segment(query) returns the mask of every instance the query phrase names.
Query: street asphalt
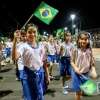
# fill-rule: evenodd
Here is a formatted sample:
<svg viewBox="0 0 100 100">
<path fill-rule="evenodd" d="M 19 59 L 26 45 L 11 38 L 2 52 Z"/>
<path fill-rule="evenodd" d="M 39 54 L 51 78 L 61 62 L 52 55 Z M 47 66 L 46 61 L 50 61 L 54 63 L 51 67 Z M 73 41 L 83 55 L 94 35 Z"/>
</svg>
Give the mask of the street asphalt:
<svg viewBox="0 0 100 100">
<path fill-rule="evenodd" d="M 23 100 L 22 98 L 21 85 L 20 81 L 16 81 L 15 78 L 16 80 L 15 73 L 15 65 L 13 64 L 7 64 L 7 65 L 2 67 L 2 69 L 0 73 L 0 100 Z M 45 100 L 74 100 L 74 96 L 76 94 L 69 89 L 69 93 L 66 95 L 65 96 L 62 92 L 62 88 L 61 79 L 57 80 L 57 79 L 53 80 L 52 80 L 48 88 L 48 90 L 46 94 L 45 95 Z M 82 100 L 100 100 L 100 94 L 98 93 L 96 93 L 92 96 L 82 96 Z M 98 77 L 95 81 L 98 82 L 100 82 L 99 71 L 100 73 L 100 56 L 96 57 L 98 58 L 94 57 L 96 58 L 96 69 L 99 76 Z M 55 65 L 54 70 L 55 70 L 53 74 L 56 76 L 58 75 L 58 69 Z M 69 85 L 70 87 L 70 83 L 69 81 Z"/>
</svg>

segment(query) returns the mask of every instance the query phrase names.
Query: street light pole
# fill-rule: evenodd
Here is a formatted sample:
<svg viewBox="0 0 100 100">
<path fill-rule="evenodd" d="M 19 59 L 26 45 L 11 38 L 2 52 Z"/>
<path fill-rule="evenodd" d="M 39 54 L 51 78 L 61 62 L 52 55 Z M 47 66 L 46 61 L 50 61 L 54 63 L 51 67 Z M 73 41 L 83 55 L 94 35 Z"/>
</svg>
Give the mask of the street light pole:
<svg viewBox="0 0 100 100">
<path fill-rule="evenodd" d="M 82 24 L 81 20 L 79 20 L 79 31 L 81 31 L 81 24 Z"/>
<path fill-rule="evenodd" d="M 74 32 L 73 28 L 74 30 L 73 26 L 74 22 L 72 19 L 72 35 Z"/>
<path fill-rule="evenodd" d="M 75 14 L 71 14 L 70 17 L 72 21 L 72 35 L 74 32 L 73 28 L 74 29 L 73 27 L 75 18 L 76 18 L 76 15 Z"/>
</svg>

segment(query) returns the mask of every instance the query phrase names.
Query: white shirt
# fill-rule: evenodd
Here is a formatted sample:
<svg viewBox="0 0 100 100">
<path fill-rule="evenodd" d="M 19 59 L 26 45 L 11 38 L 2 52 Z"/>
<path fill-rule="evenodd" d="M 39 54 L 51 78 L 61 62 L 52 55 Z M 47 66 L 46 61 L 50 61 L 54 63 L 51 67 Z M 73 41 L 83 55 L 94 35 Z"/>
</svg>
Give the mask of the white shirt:
<svg viewBox="0 0 100 100">
<path fill-rule="evenodd" d="M 79 48 L 77 51 L 78 55 L 77 53 L 77 65 L 80 69 L 84 69 L 82 71 L 82 73 L 85 73 L 89 71 L 90 69 L 91 63 L 90 65 L 91 61 L 91 56 L 92 58 L 91 54 L 92 55 L 90 50 L 88 49 L 85 50 L 85 52 L 82 52 Z"/>
<path fill-rule="evenodd" d="M 47 47 L 49 55 L 55 55 L 56 53 L 56 49 L 55 44 L 52 44 L 48 42 Z"/>
<path fill-rule="evenodd" d="M 72 54 L 72 50 L 74 47 L 75 46 L 71 43 L 67 43 L 63 42 L 61 45 L 61 48 L 62 46 L 64 50 L 63 55 L 63 56 L 70 57 Z"/>
<path fill-rule="evenodd" d="M 19 51 L 19 52 L 23 58 L 23 62 L 24 66 L 25 66 L 31 69 L 37 70 L 41 69 L 39 68 L 43 66 L 43 62 L 44 50 L 42 46 L 40 45 L 39 44 L 36 48 L 32 48 L 29 44 L 25 43 L 22 48 L 21 46 L 18 51 Z"/>
<path fill-rule="evenodd" d="M 18 66 L 18 70 L 23 70 L 24 68 L 23 58 L 24 57 L 20 56 L 17 61 Z M 19 42 L 16 46 L 17 51 L 18 50 L 21 49 L 21 51 L 19 51 L 20 53 L 23 52 L 25 43 L 21 42 Z"/>
</svg>

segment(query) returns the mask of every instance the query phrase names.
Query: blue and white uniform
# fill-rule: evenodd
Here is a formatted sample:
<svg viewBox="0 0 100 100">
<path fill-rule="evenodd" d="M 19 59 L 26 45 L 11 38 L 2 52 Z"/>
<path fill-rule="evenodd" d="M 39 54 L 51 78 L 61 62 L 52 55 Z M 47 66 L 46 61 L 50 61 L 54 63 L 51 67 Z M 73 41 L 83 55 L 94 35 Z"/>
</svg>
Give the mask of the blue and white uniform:
<svg viewBox="0 0 100 100">
<path fill-rule="evenodd" d="M 71 70 L 70 59 L 72 51 L 74 47 L 75 46 L 71 43 L 67 43 L 63 42 L 61 46 L 63 49 L 63 55 L 62 53 L 61 58 L 60 62 L 61 60 L 60 65 L 60 72 L 61 76 L 71 75 Z"/>
<path fill-rule="evenodd" d="M 52 44 L 48 42 L 47 46 L 48 52 L 48 62 L 50 62 L 54 63 L 56 60 L 56 50 L 54 42 L 53 44 Z"/>
<path fill-rule="evenodd" d="M 40 45 L 36 45 L 36 47 L 34 48 L 29 44 L 28 43 L 24 43 L 23 46 L 19 46 L 18 51 L 19 52 L 21 57 L 22 57 L 24 67 L 24 71 L 22 72 L 24 72 L 22 76 L 22 82 L 24 94 L 24 100 L 44 100 L 43 93 L 43 87 L 44 77 L 43 62 L 42 60 L 44 55 L 43 51 L 44 52 L 42 47 Z"/>
<path fill-rule="evenodd" d="M 73 68 L 72 70 L 72 74 L 71 72 L 72 78 L 72 90 L 76 92 L 79 92 L 80 90 L 80 85 L 87 81 L 88 78 L 89 79 L 88 73 L 90 69 L 90 66 L 94 64 L 93 58 L 92 57 L 92 53 L 90 49 L 87 49 L 83 51 L 80 49 L 76 49 L 73 51 L 72 60 L 74 57 L 75 61 L 73 61 L 77 64 L 76 65 L 80 70 L 82 75 L 77 74 L 74 70 Z M 87 77 L 87 80 L 86 78 L 83 77 Z"/>
</svg>

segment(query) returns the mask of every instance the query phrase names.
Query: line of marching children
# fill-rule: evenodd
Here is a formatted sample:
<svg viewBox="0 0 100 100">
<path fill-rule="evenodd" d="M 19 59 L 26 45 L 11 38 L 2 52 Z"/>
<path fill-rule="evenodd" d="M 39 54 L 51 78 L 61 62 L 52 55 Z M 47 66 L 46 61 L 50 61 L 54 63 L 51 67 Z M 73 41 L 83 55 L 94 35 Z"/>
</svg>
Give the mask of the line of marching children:
<svg viewBox="0 0 100 100">
<path fill-rule="evenodd" d="M 12 62 L 11 57 L 11 52 L 12 44 L 11 39 L 8 38 L 7 40 L 0 40 L 0 70 L 1 72 L 3 65 L 4 67 L 7 63 L 11 63 Z"/>
<path fill-rule="evenodd" d="M 87 77 L 88 77 L 88 73 L 90 69 L 91 66 L 94 67 L 94 63 L 93 59 L 92 50 L 90 46 L 89 37 L 89 36 L 88 32 L 81 32 L 78 37 L 77 42 L 77 48 L 73 45 L 70 32 L 65 32 L 64 35 L 64 42 L 59 44 L 59 41 L 54 42 L 54 39 L 52 35 L 49 36 L 48 41 L 45 41 L 43 38 L 41 42 L 39 42 L 37 41 L 37 37 L 38 33 L 37 26 L 36 26 L 33 24 L 28 24 L 25 29 L 25 31 L 20 30 L 20 42 L 18 42 L 19 35 L 18 37 L 17 32 L 17 30 L 14 34 L 13 46 L 12 51 L 12 58 L 17 62 L 19 74 L 19 77 L 22 84 L 23 94 L 24 100 L 44 100 L 44 93 L 45 93 L 47 89 L 47 85 L 50 83 L 50 79 L 54 78 L 53 77 L 53 67 L 55 63 L 59 63 L 60 75 L 62 78 L 63 93 L 66 94 L 69 92 L 66 90 L 65 81 L 71 79 L 72 81 L 72 88 L 76 93 L 75 100 L 81 100 L 81 94 L 80 85 L 86 81 L 82 76 L 83 75 Z"/>
</svg>

